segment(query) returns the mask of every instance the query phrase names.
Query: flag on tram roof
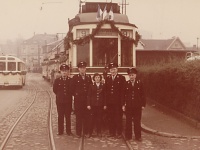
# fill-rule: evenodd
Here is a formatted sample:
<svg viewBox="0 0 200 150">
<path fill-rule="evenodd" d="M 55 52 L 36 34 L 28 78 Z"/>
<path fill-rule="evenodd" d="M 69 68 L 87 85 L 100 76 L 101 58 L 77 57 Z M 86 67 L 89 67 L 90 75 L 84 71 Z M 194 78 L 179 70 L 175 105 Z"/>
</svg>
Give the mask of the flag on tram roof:
<svg viewBox="0 0 200 150">
<path fill-rule="evenodd" d="M 111 7 L 111 8 L 109 12 L 109 18 L 107 19 L 111 20 L 114 20 L 114 16 L 112 6 Z"/>
<path fill-rule="evenodd" d="M 106 5 L 103 11 L 102 17 L 102 21 L 103 20 L 107 19 L 108 16 L 106 15 L 108 15 L 107 10 L 107 5 Z"/>
<path fill-rule="evenodd" d="M 102 18 L 101 17 L 103 12 L 102 11 L 98 3 L 98 9 L 96 18 L 99 22 Z"/>
</svg>

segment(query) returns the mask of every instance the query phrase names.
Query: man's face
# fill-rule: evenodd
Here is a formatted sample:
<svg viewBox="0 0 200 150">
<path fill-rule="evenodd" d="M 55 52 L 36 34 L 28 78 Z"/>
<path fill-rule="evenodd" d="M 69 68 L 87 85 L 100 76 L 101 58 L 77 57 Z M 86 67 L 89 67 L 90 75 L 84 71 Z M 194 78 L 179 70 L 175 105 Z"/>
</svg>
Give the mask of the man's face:
<svg viewBox="0 0 200 150">
<path fill-rule="evenodd" d="M 130 73 L 129 76 L 130 80 L 133 81 L 135 80 L 136 76 L 136 74 L 132 73 Z"/>
<path fill-rule="evenodd" d="M 86 67 L 79 67 L 78 69 L 80 73 L 81 74 L 85 74 L 86 70 Z"/>
<path fill-rule="evenodd" d="M 118 71 L 118 68 L 111 68 L 110 71 L 111 75 L 116 75 Z"/>
<path fill-rule="evenodd" d="M 69 74 L 69 70 L 61 70 L 61 75 L 64 76 L 68 76 Z"/>
</svg>

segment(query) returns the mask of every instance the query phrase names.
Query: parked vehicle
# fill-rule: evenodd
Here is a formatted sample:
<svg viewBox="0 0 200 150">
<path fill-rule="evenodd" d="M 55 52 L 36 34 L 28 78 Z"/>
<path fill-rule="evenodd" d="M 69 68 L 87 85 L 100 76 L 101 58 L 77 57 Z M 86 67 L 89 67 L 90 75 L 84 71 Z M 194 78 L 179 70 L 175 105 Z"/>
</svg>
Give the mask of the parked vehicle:
<svg viewBox="0 0 200 150">
<path fill-rule="evenodd" d="M 0 85 L 1 87 L 10 86 L 16 86 L 22 88 L 26 81 L 26 69 L 25 62 L 24 62 L 18 58 L 14 56 L 4 55 L 2 56 L 0 56 Z"/>
</svg>

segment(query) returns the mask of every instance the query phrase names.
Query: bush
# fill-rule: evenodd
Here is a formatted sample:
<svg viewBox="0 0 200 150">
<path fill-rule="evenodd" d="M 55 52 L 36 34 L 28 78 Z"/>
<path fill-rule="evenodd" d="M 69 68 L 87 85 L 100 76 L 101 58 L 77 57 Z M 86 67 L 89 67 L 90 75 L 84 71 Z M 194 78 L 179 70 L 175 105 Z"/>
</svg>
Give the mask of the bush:
<svg viewBox="0 0 200 150">
<path fill-rule="evenodd" d="M 148 66 L 142 66 L 138 68 L 139 70 L 139 75 L 142 79 L 144 83 L 144 87 L 147 98 L 148 97 L 158 102 L 159 103 L 171 108 L 184 114 L 195 119 L 200 120 L 200 65 L 200 61 L 184 62 L 186 61 L 172 61 L 169 63 L 160 63 L 156 65 Z"/>
</svg>

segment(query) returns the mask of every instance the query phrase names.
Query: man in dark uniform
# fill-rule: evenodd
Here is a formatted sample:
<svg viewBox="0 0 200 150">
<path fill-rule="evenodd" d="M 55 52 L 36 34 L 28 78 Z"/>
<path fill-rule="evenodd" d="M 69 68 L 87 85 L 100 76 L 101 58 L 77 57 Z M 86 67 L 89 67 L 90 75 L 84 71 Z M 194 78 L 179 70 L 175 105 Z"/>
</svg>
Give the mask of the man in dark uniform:
<svg viewBox="0 0 200 150">
<path fill-rule="evenodd" d="M 71 78 L 68 77 L 69 73 L 69 66 L 65 64 L 60 65 L 61 77 L 57 78 L 54 83 L 53 86 L 53 91 L 56 95 L 56 101 L 58 116 L 58 135 L 62 135 L 64 131 L 64 117 L 66 120 L 66 131 L 68 135 L 72 135 L 71 130 L 71 120 L 72 102 L 72 95 L 70 90 L 71 88 Z"/>
<path fill-rule="evenodd" d="M 122 114 L 123 116 L 122 107 L 122 94 L 123 88 L 125 81 L 125 77 L 119 74 L 118 73 L 118 65 L 115 63 L 111 63 L 107 66 L 110 70 L 111 75 L 107 76 L 105 81 L 106 91 L 106 97 L 108 113 L 109 125 L 109 129 L 110 137 L 114 137 L 117 136 L 117 138 L 121 138 L 122 130 Z"/>
<path fill-rule="evenodd" d="M 137 141 L 141 141 L 141 121 L 142 109 L 145 107 L 146 103 L 145 97 L 144 95 L 143 88 L 142 84 L 140 80 L 136 78 L 137 70 L 134 68 L 129 68 L 127 71 L 127 72 L 129 76 L 130 80 L 127 81 L 124 86 L 124 92 L 123 105 L 122 109 L 126 112 L 126 123 L 125 136 L 127 140 L 133 139 L 132 138 L 132 120 L 134 124 L 134 130 L 135 138 Z"/>
<path fill-rule="evenodd" d="M 88 134 L 88 125 L 89 119 L 88 121 L 89 115 L 89 110 L 87 110 L 87 97 L 89 86 L 91 83 L 92 85 L 92 80 L 90 76 L 91 75 L 86 75 L 86 62 L 81 61 L 81 62 L 78 63 L 78 66 L 79 74 L 73 76 L 72 84 L 71 89 L 72 87 L 72 92 L 74 96 L 74 106 L 76 117 L 76 131 L 77 137 L 81 137 L 82 133 L 82 130 L 84 135 Z"/>
</svg>

